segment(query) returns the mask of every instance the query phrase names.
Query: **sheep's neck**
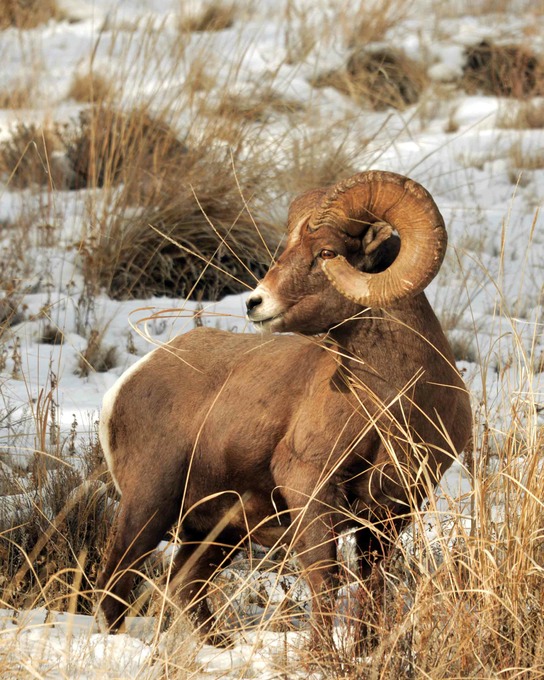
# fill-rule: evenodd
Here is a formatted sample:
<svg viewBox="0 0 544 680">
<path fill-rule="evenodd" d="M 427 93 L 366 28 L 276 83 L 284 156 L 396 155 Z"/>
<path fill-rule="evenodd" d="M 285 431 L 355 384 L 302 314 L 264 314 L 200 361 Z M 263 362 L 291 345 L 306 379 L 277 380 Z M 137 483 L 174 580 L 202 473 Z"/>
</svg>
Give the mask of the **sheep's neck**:
<svg viewBox="0 0 544 680">
<path fill-rule="evenodd" d="M 388 358 L 397 354 L 402 337 L 403 324 L 391 313 L 379 310 L 371 310 L 359 319 L 347 322 L 337 327 L 329 333 L 328 338 L 333 341 L 337 354 L 337 358 L 343 374 L 362 379 L 368 378 L 369 372 L 382 375 L 392 363 Z M 375 370 L 373 366 L 380 366 L 380 371 Z"/>
</svg>

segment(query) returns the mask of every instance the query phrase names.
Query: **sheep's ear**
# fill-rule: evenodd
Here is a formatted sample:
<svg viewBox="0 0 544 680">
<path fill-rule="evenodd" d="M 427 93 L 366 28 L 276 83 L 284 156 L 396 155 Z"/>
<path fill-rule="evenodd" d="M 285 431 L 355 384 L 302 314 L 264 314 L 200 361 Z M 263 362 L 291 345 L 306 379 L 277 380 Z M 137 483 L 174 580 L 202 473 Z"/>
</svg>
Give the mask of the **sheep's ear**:
<svg viewBox="0 0 544 680">
<path fill-rule="evenodd" d="M 381 244 L 392 236 L 393 232 L 393 228 L 387 222 L 377 222 L 370 225 L 362 241 L 362 249 L 365 255 L 368 255 L 374 252 Z"/>
</svg>

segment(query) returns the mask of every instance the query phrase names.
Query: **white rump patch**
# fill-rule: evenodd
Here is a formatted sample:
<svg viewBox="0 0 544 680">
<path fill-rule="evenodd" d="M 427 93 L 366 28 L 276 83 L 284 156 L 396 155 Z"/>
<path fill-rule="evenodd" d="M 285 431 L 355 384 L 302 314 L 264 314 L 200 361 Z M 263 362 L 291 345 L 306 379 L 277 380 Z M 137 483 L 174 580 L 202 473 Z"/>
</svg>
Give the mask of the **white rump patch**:
<svg viewBox="0 0 544 680">
<path fill-rule="evenodd" d="M 138 360 L 124 372 L 106 393 L 103 398 L 99 422 L 99 438 L 107 465 L 116 487 L 120 494 L 121 492 L 114 471 L 114 458 L 110 443 L 110 422 L 118 395 L 121 389 L 127 380 L 140 370 L 149 359 L 155 350 L 153 350 Z"/>
</svg>

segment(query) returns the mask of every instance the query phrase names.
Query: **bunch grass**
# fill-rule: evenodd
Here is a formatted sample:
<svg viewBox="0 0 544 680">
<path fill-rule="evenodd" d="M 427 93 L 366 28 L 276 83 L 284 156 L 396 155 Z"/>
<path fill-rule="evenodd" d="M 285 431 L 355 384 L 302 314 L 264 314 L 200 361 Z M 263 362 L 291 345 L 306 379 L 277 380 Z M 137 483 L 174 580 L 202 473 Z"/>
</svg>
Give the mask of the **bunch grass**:
<svg viewBox="0 0 544 680">
<path fill-rule="evenodd" d="M 427 83 L 425 68 L 399 51 L 388 48 L 372 49 L 360 48 L 352 52 L 344 67 L 322 74 L 315 78 L 312 84 L 316 87 L 333 87 L 362 105 L 378 111 L 391 107 L 402 110 L 418 102 Z"/>
<path fill-rule="evenodd" d="M 10 27 L 15 27 L 19 29 L 31 29 L 36 27 L 51 20 L 59 21 L 66 18 L 66 14 L 59 6 L 56 0 L 0 0 L 0 31 Z"/>
</svg>

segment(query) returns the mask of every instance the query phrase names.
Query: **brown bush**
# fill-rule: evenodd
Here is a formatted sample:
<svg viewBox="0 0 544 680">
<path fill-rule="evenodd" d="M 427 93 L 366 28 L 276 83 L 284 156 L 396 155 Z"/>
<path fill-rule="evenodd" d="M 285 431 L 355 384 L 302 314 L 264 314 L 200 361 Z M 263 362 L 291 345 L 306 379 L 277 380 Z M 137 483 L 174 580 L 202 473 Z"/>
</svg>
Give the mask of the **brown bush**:
<svg viewBox="0 0 544 680">
<path fill-rule="evenodd" d="M 105 105 L 99 105 L 80 114 L 80 126 L 71 139 L 66 139 L 68 160 L 74 172 L 73 181 L 70 188 L 75 189 L 110 186 L 117 183 L 140 184 L 146 175 L 156 175 L 158 166 L 184 153 L 186 149 L 165 121 L 151 116 L 142 108 L 127 113 Z"/>
<path fill-rule="evenodd" d="M 382 110 L 388 107 L 403 109 L 417 102 L 426 84 L 426 75 L 423 67 L 411 60 L 399 51 L 387 49 L 372 51 L 363 49 L 354 51 L 343 68 L 323 74 L 313 81 L 313 85 L 317 87 L 331 86 L 348 95 L 359 103 L 370 106 L 373 110 Z"/>
<path fill-rule="evenodd" d="M 253 122 L 266 122 L 271 114 L 286 115 L 301 113 L 305 107 L 300 101 L 287 97 L 270 87 L 256 88 L 255 91 L 245 96 L 226 93 L 213 112 L 217 115 L 228 118 L 238 118 L 244 121 Z"/>
<path fill-rule="evenodd" d="M 78 102 L 89 103 L 103 102 L 111 92 L 112 87 L 111 83 L 104 77 L 93 72 L 83 74 L 77 74 L 73 77 L 68 94 L 68 97 L 73 99 Z"/>
<path fill-rule="evenodd" d="M 178 138 L 171 127 L 159 117 L 151 117 L 144 108 L 125 113 L 106 106 L 98 106 L 81 115 L 80 128 L 68 147 L 67 156 L 74 169 L 73 189 L 98 186 L 108 189 L 121 184 L 120 190 L 107 192 L 106 209 L 94 219 L 94 227 L 83 250 L 86 281 L 92 288 L 103 287 L 115 298 L 146 297 L 157 295 L 176 297 L 185 296 L 212 299 L 243 290 L 263 274 L 270 262 L 270 254 L 265 243 L 244 206 L 244 196 L 251 197 L 263 183 L 264 176 L 258 167 L 235 174 L 230 168 L 240 144 L 240 129 L 231 121 L 224 125 L 210 124 L 203 134 L 196 134 L 190 146 Z M 271 232 L 267 238 L 272 248 L 277 245 L 278 237 Z M 226 133 L 229 137 L 229 146 L 219 146 L 218 141 Z"/>
<path fill-rule="evenodd" d="M 263 237 L 244 206 L 244 202 L 227 158 L 222 161 L 205 157 L 195 158 L 190 151 L 178 173 L 170 178 L 157 178 L 157 190 L 147 204 L 128 215 L 117 203 L 101 223 L 97 245 L 88 261 L 87 276 L 98 275 L 99 283 L 115 298 L 146 297 L 157 295 L 203 299 L 217 299 L 228 294 L 240 292 L 254 285 L 256 280 L 264 275 L 270 264 L 270 249 L 274 249 L 279 239 L 271 225 L 266 225 Z M 126 194 L 120 197 L 121 202 L 126 199 Z"/>
<path fill-rule="evenodd" d="M 478 92 L 488 95 L 520 98 L 524 98 L 544 95 L 544 66 L 539 58 L 530 49 L 516 45 L 496 45 L 487 41 L 483 41 L 477 45 L 472 47 L 467 50 L 461 83 L 466 92 L 470 94 Z"/>
<path fill-rule="evenodd" d="M 66 169 L 60 161 L 54 156 L 54 152 L 62 149 L 62 139 L 57 130 L 47 125 L 41 127 L 31 124 L 19 123 L 11 137 L 0 145 L 0 173 L 4 174 L 6 179 L 13 188 L 25 188 L 35 185 L 52 185 L 61 188 L 67 180 Z"/>
<path fill-rule="evenodd" d="M 1 90 L 0 91 L 0 109 L 20 109 L 29 107 L 32 99 L 32 93 L 31 89 L 32 85 L 30 83 L 18 84 L 12 82 Z"/>
<path fill-rule="evenodd" d="M 28 29 L 33 28 L 52 19 L 57 20 L 62 20 L 65 16 L 58 6 L 56 0 L 0 0 L 0 29 L 4 29 L 10 27 L 16 27 L 22 29 Z"/>
<path fill-rule="evenodd" d="M 92 597 L 92 586 L 100 565 L 114 511 L 113 490 L 102 479 L 106 479 L 104 461 L 97 441 L 95 437 L 84 446 L 84 451 L 56 451 L 54 456 L 48 455 L 48 470 L 37 475 L 35 469 L 31 473 L 13 472 L 16 488 L 26 488 L 25 501 L 19 508 L 26 516 L 22 523 L 15 514 L 11 526 L 8 517 L 2 517 L 4 528 L 0 536 L 0 561 L 4 567 L 3 574 L 5 578 L 0 584 L 0 596 L 5 606 L 20 607 L 46 606 L 56 610 L 70 609 L 91 615 L 95 606 Z M 43 455 L 37 451 L 36 468 L 43 467 Z M 83 469 L 74 464 L 74 454 L 83 465 Z M 81 579 L 81 584 L 75 593 L 73 584 Z"/>
<path fill-rule="evenodd" d="M 236 8 L 234 3 L 230 4 L 226 3 L 222 4 L 216 0 L 214 0 L 204 7 L 200 13 L 193 16 L 186 15 L 182 15 L 179 20 L 179 31 L 186 32 L 221 31 L 232 27 L 236 16 Z"/>
</svg>

